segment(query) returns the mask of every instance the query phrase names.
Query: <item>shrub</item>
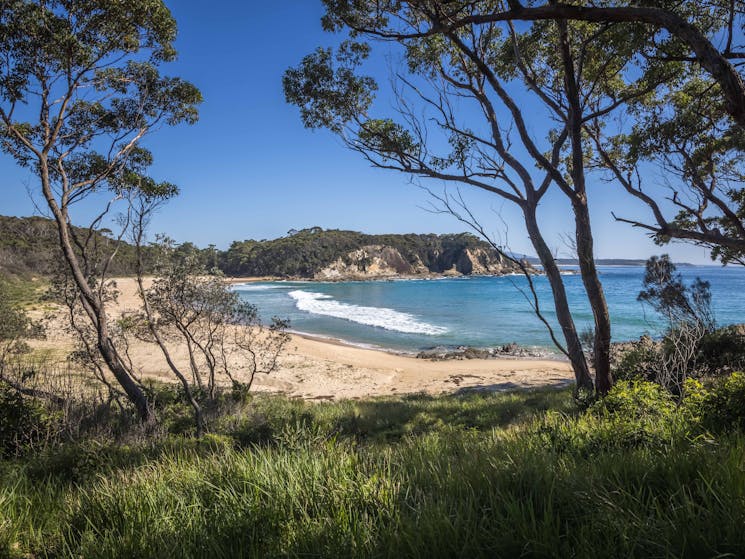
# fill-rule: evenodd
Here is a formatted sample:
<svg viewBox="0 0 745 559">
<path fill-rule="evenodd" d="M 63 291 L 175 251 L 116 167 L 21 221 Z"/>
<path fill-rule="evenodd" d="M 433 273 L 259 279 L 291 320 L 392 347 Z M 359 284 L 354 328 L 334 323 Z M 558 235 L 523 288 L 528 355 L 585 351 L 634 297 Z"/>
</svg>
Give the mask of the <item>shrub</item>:
<svg viewBox="0 0 745 559">
<path fill-rule="evenodd" d="M 597 402 L 587 412 L 599 418 L 611 416 L 620 416 L 626 419 L 633 420 L 649 419 L 654 420 L 663 420 L 669 417 L 674 411 L 676 407 L 669 393 L 656 383 L 641 381 L 619 381 L 605 397 Z"/>
<path fill-rule="evenodd" d="M 721 328 L 704 336 L 699 346 L 698 363 L 709 373 L 721 373 L 745 367 L 745 327 L 741 325 L 734 325 Z"/>
<path fill-rule="evenodd" d="M 50 437 L 56 431 L 55 427 L 59 419 L 57 415 L 50 413 L 37 401 L 31 398 L 25 397 L 15 390 L 0 382 L 0 456 L 11 456 L 21 454 L 30 447 Z"/>
<path fill-rule="evenodd" d="M 706 428 L 718 432 L 740 430 L 745 429 L 745 373 L 735 372 L 730 376 L 715 383 L 711 389 L 702 394 L 697 394 L 695 401 L 702 425 Z"/>
<path fill-rule="evenodd" d="M 655 380 L 661 359 L 660 350 L 653 340 L 647 336 L 643 336 L 639 341 L 632 344 L 629 349 L 622 350 L 621 356 L 613 370 L 614 378 L 621 380 L 645 380 L 650 381 Z"/>
<path fill-rule="evenodd" d="M 563 414 L 549 412 L 539 424 L 536 432 L 543 445 L 547 445 L 556 452 L 584 456 L 614 452 L 620 449 L 631 449 L 642 448 L 661 452 L 679 441 L 684 442 L 687 429 L 670 394 L 657 384 L 645 381 L 619 381 L 604 398 L 593 403 L 584 414 L 575 419 Z"/>
</svg>

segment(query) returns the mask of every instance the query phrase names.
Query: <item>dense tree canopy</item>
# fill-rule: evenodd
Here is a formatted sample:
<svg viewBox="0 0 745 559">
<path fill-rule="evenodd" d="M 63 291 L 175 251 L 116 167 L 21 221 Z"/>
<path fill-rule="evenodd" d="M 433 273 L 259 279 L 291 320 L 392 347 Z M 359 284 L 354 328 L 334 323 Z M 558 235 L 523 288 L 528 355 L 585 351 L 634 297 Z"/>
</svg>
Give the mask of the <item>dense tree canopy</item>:
<svg viewBox="0 0 745 559">
<path fill-rule="evenodd" d="M 369 235 L 352 231 L 332 230 L 323 230 L 319 228 L 309 228 L 272 241 L 256 241 L 250 240 L 233 243 L 227 251 L 221 255 L 221 267 L 226 274 L 237 276 L 270 276 L 311 278 L 320 270 L 338 259 L 344 259 L 351 252 L 365 246 L 380 245 L 395 248 L 408 263 L 420 262 L 432 273 L 441 273 L 451 268 L 453 264 L 466 249 L 475 248 L 485 250 L 498 258 L 492 247 L 471 234 L 425 235 L 414 234 L 396 235 Z"/>
</svg>

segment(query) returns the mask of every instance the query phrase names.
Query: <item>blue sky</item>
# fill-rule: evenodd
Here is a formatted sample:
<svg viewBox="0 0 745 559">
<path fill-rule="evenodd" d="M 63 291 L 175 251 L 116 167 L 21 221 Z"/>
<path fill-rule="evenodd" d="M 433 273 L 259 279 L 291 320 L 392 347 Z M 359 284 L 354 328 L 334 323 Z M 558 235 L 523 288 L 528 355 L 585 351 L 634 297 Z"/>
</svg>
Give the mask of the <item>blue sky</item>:
<svg viewBox="0 0 745 559">
<path fill-rule="evenodd" d="M 165 233 L 179 241 L 189 240 L 201 246 L 213 243 L 224 249 L 232 240 L 274 238 L 290 230 L 313 226 L 358 230 L 371 233 L 398 232 L 458 232 L 466 229 L 452 217 L 425 211 L 431 198 L 402 174 L 371 168 L 360 156 L 347 150 L 333 134 L 304 130 L 296 108 L 285 103 L 280 82 L 283 72 L 317 47 L 335 44 L 339 39 L 322 32 L 319 20 L 323 10 L 319 0 L 288 0 L 284 2 L 262 2 L 222 0 L 209 6 L 198 0 L 166 0 L 179 25 L 178 62 L 168 65 L 166 72 L 190 80 L 202 90 L 205 100 L 198 125 L 160 130 L 146 141 L 155 154 L 154 176 L 180 185 L 181 195 L 163 208 L 152 224 L 152 230 Z M 639 258 L 666 251 L 677 260 L 702 263 L 710 262 L 705 250 L 681 244 L 658 248 L 640 232 L 613 221 L 610 212 L 615 209 L 628 216 L 642 215 L 642 209 L 616 187 L 595 179 L 589 190 L 598 257 Z M 498 211 L 509 226 L 509 244 L 514 251 L 533 253 L 515 209 L 495 196 L 463 189 L 463 194 L 495 237 L 505 231 Z M 0 213 L 7 215 L 38 215 L 28 191 L 35 187 L 33 177 L 2 154 L 0 168 L 4 180 Z M 572 232 L 571 214 L 559 195 L 548 198 L 540 214 L 552 247 L 562 256 L 569 252 L 562 237 Z M 428 183 L 435 191 L 442 185 Z"/>
</svg>

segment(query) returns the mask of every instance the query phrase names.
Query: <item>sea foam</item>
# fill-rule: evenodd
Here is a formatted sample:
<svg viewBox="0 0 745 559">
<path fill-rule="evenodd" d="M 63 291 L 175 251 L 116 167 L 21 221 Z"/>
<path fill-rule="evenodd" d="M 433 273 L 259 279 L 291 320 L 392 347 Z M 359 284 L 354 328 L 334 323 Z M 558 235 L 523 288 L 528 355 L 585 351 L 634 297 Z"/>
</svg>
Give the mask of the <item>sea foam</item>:
<svg viewBox="0 0 745 559">
<path fill-rule="evenodd" d="M 362 324 L 399 332 L 430 335 L 437 335 L 446 333 L 448 329 L 420 321 L 413 315 L 387 308 L 362 306 L 343 303 L 333 299 L 331 296 L 320 293 L 296 290 L 288 293 L 295 301 L 298 309 L 314 314 L 338 318 Z"/>
<path fill-rule="evenodd" d="M 287 288 L 285 286 L 279 285 L 251 284 L 252 283 L 240 283 L 232 286 L 233 289 L 237 291 L 264 291 L 271 290 Z"/>
</svg>

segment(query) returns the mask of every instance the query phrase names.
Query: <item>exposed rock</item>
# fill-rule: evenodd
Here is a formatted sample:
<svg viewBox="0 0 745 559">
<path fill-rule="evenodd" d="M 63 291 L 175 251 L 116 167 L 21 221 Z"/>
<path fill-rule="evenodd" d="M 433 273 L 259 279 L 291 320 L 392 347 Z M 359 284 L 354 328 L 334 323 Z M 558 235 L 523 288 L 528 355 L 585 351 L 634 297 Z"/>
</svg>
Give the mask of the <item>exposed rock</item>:
<svg viewBox="0 0 745 559">
<path fill-rule="evenodd" d="M 426 273 L 426 269 L 419 260 L 418 265 L 407 262 L 402 256 L 399 251 L 391 247 L 379 245 L 369 245 L 353 251 L 331 263 L 315 274 L 314 279 L 321 280 L 364 279 L 393 277 Z"/>
<path fill-rule="evenodd" d="M 416 357 L 420 359 L 426 359 L 436 361 L 476 359 L 494 359 L 508 357 L 527 357 L 544 358 L 551 355 L 548 351 L 537 348 L 531 348 L 520 346 L 515 343 L 511 343 L 495 348 L 478 348 L 467 346 L 460 346 L 456 348 L 440 346 L 424 350 L 418 353 Z"/>
<path fill-rule="evenodd" d="M 438 275 L 450 277 L 466 275 L 498 275 L 515 272 L 517 267 L 512 262 L 504 262 L 502 258 L 494 252 L 479 248 L 467 248 L 428 253 L 429 266 L 424 264 L 420 256 L 415 254 L 407 260 L 397 248 L 381 245 L 367 245 L 346 254 L 323 268 L 314 275 L 314 279 L 324 281 L 379 279 Z"/>
</svg>

